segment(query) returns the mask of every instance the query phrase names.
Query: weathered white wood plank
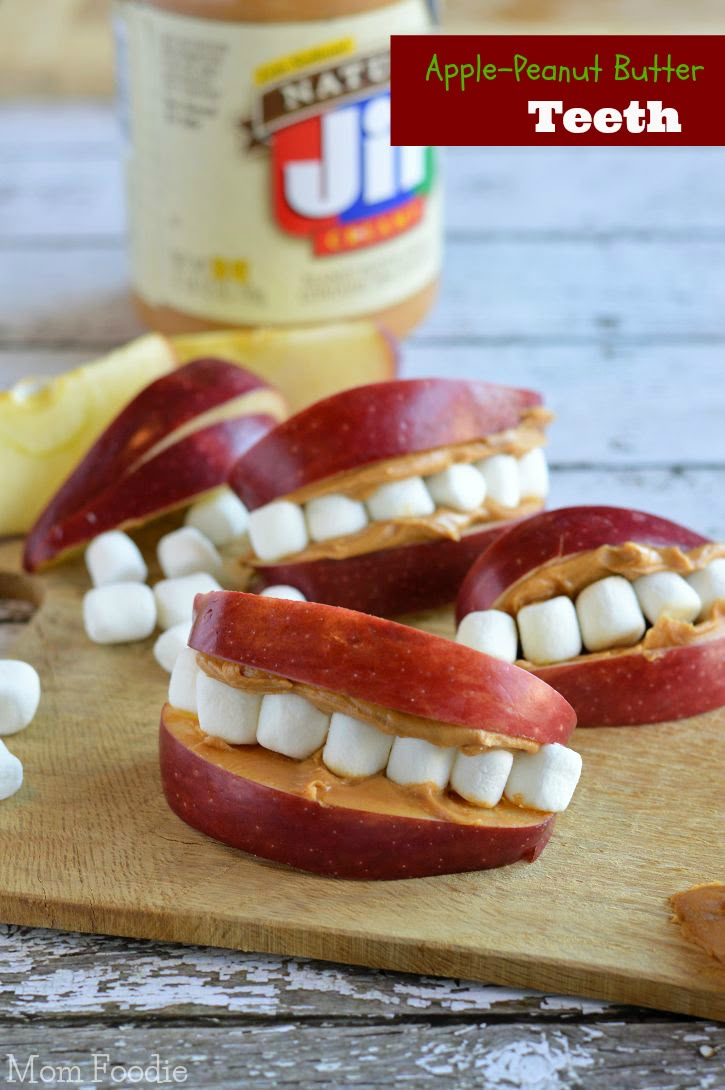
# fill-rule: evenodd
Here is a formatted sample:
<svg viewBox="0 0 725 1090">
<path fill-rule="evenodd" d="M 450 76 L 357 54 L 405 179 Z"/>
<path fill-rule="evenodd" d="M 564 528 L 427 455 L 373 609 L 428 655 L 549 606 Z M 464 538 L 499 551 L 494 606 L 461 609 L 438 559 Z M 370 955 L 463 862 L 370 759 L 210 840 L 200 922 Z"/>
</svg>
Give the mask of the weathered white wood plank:
<svg viewBox="0 0 725 1090">
<path fill-rule="evenodd" d="M 117 154 L 119 133 L 113 108 L 108 101 L 88 100 L 77 101 L 17 101 L 5 101 L 0 107 L 0 158 L 7 160 L 16 157 L 39 157 L 47 161 L 49 157 L 56 156 L 61 159 L 80 154 Z"/>
<path fill-rule="evenodd" d="M 32 1024 L 3 1027 L 3 1054 L 11 1053 L 21 1071 L 32 1054 L 37 1055 L 34 1071 L 38 1083 L 43 1062 L 51 1066 L 47 1076 L 57 1084 L 93 1085 L 100 1072 L 93 1062 L 110 1065 L 101 1085 L 111 1085 L 110 1064 L 148 1066 L 157 1056 L 171 1067 L 184 1065 L 187 1086 L 223 1090 L 280 1087 L 318 1087 L 330 1090 L 352 1085 L 370 1090 L 399 1083 L 417 1088 L 453 1087 L 459 1090 L 572 1090 L 577 1087 L 595 1090 L 714 1090 L 722 1088 L 722 1058 L 718 1053 L 725 1043 L 725 1028 L 709 1024 L 629 1025 L 613 1022 L 590 1026 L 452 1024 L 447 1022 L 428 1025 L 340 1025 L 279 1022 L 272 1025 L 229 1026 L 120 1026 L 86 1025 L 66 1027 Z M 0 1074 L 7 1077 L 9 1060 L 3 1055 Z M 126 1083 L 119 1072 L 115 1085 L 131 1083 L 131 1070 Z M 79 1072 L 68 1071 L 69 1065 L 79 1065 Z"/>
<path fill-rule="evenodd" d="M 725 375 L 724 348 L 715 346 L 659 345 L 654 347 L 617 345 L 609 349 L 597 343 L 578 346 L 439 346 L 411 341 L 403 347 L 403 376 L 410 377 L 446 376 L 484 379 L 541 390 L 557 417 L 551 431 L 550 458 L 558 465 L 586 464 L 670 466 L 692 464 L 725 464 Z M 65 350 L 34 349 L 0 350 L 0 388 L 9 386 L 23 377 L 52 375 L 88 360 L 94 353 L 81 348 Z"/>
<path fill-rule="evenodd" d="M 588 148 L 472 148 L 448 150 L 446 177 L 446 224 L 449 235 L 486 238 L 505 235 L 609 236 L 614 235 L 661 236 L 686 239 L 694 234 L 721 237 L 725 229 L 725 148 L 672 149 Z M 21 156 L 10 148 L 3 152 L 3 119 L 0 113 L 0 160 L 3 169 L 0 190 L 0 241 L 40 238 L 73 242 L 95 235 L 121 238 L 125 226 L 119 146 L 110 142 L 101 156 L 93 143 L 79 156 L 77 144 L 85 130 L 85 112 L 75 121 L 62 122 L 60 131 L 67 133 L 68 144 L 43 145 L 44 156 Z"/>
<path fill-rule="evenodd" d="M 433 313 L 416 335 L 416 342 L 481 341 L 500 344 L 531 342 L 574 343 L 592 341 L 609 345 L 621 340 L 693 341 L 701 342 L 725 337 L 725 243 L 693 241 L 687 243 L 622 241 L 600 242 L 551 241 L 546 244 L 494 240 L 486 243 L 454 241 L 448 248 L 441 298 Z M 127 340 L 141 328 L 129 301 L 126 259 L 121 250 L 94 247 L 52 250 L 39 247 L 5 252 L 0 263 L 0 345 L 100 345 Z"/>
</svg>

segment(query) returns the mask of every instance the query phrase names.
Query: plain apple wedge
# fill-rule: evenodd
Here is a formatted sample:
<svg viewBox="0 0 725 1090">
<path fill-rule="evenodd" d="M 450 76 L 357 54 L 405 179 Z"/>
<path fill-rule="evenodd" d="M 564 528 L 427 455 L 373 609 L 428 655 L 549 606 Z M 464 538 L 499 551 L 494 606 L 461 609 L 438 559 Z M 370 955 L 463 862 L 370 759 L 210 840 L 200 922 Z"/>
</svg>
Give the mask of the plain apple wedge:
<svg viewBox="0 0 725 1090">
<path fill-rule="evenodd" d="M 137 525 L 183 504 L 224 483 L 234 461 L 285 414 L 286 407 L 280 395 L 256 376 L 222 360 L 206 359 L 195 361 L 164 376 L 147 386 L 109 425 L 44 510 L 26 538 L 24 564 L 27 570 L 36 570 L 108 529 Z"/>
<path fill-rule="evenodd" d="M 180 364 L 202 356 L 217 356 L 242 365 L 259 375 L 282 392 L 293 412 L 342 389 L 395 378 L 398 365 L 398 347 L 394 338 L 371 321 L 355 321 L 309 328 L 233 330 L 180 335 L 169 338 L 174 353 Z"/>
<path fill-rule="evenodd" d="M 580 727 L 648 724 L 682 718 L 725 705 L 725 619 L 715 619 L 701 633 L 694 629 L 683 644 L 664 647 L 648 647 L 646 642 L 601 655 L 583 654 L 568 662 L 530 668 L 538 676 L 560 692 L 575 709 Z M 461 588 L 457 603 L 458 621 L 471 612 L 499 607 L 503 595 L 559 561 L 607 546 L 639 545 L 694 550 L 711 543 L 699 534 L 663 518 L 630 509 L 582 506 L 546 512 L 517 525 L 492 544 L 471 568 Z"/>
</svg>

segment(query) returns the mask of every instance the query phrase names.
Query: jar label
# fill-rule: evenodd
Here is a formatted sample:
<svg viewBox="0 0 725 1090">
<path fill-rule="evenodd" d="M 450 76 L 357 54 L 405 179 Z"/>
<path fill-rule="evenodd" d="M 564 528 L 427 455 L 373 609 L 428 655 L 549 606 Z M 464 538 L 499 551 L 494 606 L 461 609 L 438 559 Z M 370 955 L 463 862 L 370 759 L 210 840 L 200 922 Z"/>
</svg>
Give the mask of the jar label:
<svg viewBox="0 0 725 1090">
<path fill-rule="evenodd" d="M 144 3 L 126 0 L 118 10 L 124 48 L 119 54 L 120 85 L 127 97 L 123 111 L 128 120 L 127 167 L 133 274 L 136 288 L 147 303 L 182 311 L 220 323 L 259 325 L 333 320 L 377 311 L 403 302 L 437 277 L 440 261 L 440 200 L 435 148 L 390 146 L 390 33 L 422 32 L 431 22 L 426 0 L 407 0 L 346 18 L 294 23 L 232 23 L 177 15 Z"/>
</svg>

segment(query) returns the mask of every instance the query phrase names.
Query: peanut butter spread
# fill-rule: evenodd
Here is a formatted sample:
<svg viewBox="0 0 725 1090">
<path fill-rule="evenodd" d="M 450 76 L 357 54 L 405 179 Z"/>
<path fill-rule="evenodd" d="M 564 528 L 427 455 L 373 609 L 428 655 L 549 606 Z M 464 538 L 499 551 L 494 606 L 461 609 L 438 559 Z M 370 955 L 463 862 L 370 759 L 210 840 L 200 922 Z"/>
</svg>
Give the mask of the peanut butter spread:
<svg viewBox="0 0 725 1090">
<path fill-rule="evenodd" d="M 602 546 L 553 560 L 526 574 L 504 591 L 489 608 L 499 609 L 515 616 L 526 605 L 563 595 L 574 599 L 587 585 L 611 575 L 619 575 L 631 581 L 652 572 L 673 571 L 684 575 L 706 567 L 712 560 L 725 556 L 725 543 L 707 543 L 686 552 L 676 546 L 652 546 L 628 542 L 617 546 Z M 722 638 L 725 634 L 722 622 L 725 612 L 724 603 L 715 603 L 705 619 L 694 625 L 662 616 L 637 645 L 581 655 L 566 662 L 591 661 L 623 654 L 641 653 L 654 656 L 671 648 L 709 639 Z M 518 665 L 534 669 L 526 660 L 519 660 Z"/>
<path fill-rule="evenodd" d="M 701 946 L 708 954 L 721 962 L 725 963 L 725 884 L 714 882 L 697 885 L 683 892 L 673 895 L 670 900 L 674 913 L 673 919 L 679 924 L 685 937 Z"/>
<path fill-rule="evenodd" d="M 421 820 L 443 820 L 470 825 L 516 827 L 546 820 L 546 814 L 517 807 L 503 799 L 492 809 L 473 807 L 457 797 L 440 791 L 432 785 L 399 786 L 380 773 L 358 782 L 339 778 L 322 764 L 321 751 L 302 761 L 293 760 L 257 745 L 233 746 L 201 733 L 196 716 L 167 707 L 164 712 L 164 721 L 174 736 L 205 760 L 232 773 L 264 785 L 320 804 Z"/>
<path fill-rule="evenodd" d="M 552 419 L 552 413 L 539 405 L 523 412 L 519 426 L 471 442 L 405 455 L 399 458 L 382 460 L 317 481 L 279 498 L 300 505 L 311 499 L 334 493 L 341 493 L 352 499 L 365 501 L 380 485 L 417 476 L 430 476 L 455 464 L 472 463 L 503 452 L 518 456 L 544 444 L 544 428 Z M 535 514 L 544 506 L 539 498 L 524 497 L 516 508 L 504 507 L 489 498 L 477 509 L 463 513 L 439 507 L 432 515 L 372 521 L 359 532 L 308 545 L 304 550 L 284 557 L 284 562 L 309 562 L 324 559 L 342 559 L 421 542 L 443 539 L 459 541 L 464 534 L 484 524 L 493 527 L 498 522 L 507 522 Z M 242 557 L 243 564 L 252 568 L 269 564 L 250 553 Z"/>
<path fill-rule="evenodd" d="M 539 749 L 539 744 L 527 739 L 505 735 L 492 731 L 438 722 L 388 708 L 346 695 L 270 674 L 266 672 L 197 653 L 197 664 L 207 675 L 232 687 L 260 694 L 288 692 L 302 696 L 325 714 L 342 713 L 369 723 L 387 734 L 419 738 L 444 747 L 455 746 L 472 755 L 493 748 L 519 749 L 533 752 Z"/>
</svg>

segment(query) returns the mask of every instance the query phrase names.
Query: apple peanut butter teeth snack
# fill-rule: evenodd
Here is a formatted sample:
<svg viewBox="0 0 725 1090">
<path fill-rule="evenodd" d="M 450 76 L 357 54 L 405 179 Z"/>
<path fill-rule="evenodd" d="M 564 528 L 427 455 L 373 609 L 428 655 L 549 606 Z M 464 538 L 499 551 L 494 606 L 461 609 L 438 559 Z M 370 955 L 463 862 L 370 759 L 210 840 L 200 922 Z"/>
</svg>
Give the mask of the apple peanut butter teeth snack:
<svg viewBox="0 0 725 1090">
<path fill-rule="evenodd" d="M 582 506 L 543 513 L 511 529 L 487 549 L 468 573 L 458 597 L 458 642 L 528 669 L 560 692 L 576 710 L 579 726 L 632 725 L 680 719 L 725 705 L 725 547 L 668 520 L 630 509 Z"/>
<path fill-rule="evenodd" d="M 169 805 L 184 821 L 212 837 L 256 855 L 304 870 L 348 878 L 393 879 L 489 868 L 537 857 L 551 835 L 555 814 L 568 806 L 581 772 L 581 757 L 565 745 L 575 726 L 574 711 L 560 695 L 530 673 L 439 637 L 377 617 L 323 604 L 223 591 L 200 596 L 188 646 L 177 658 L 161 719 L 160 755 L 163 786 Z"/>
<path fill-rule="evenodd" d="M 278 425 L 238 460 L 229 481 L 250 512 L 248 529 L 251 545 L 243 559 L 249 586 L 292 585 L 312 600 L 389 616 L 452 602 L 467 570 L 484 547 L 513 522 L 542 509 L 548 490 L 547 464 L 542 448 L 550 415 L 534 392 L 484 383 L 433 379 L 387 382 L 351 389 L 319 402 Z"/>
</svg>

